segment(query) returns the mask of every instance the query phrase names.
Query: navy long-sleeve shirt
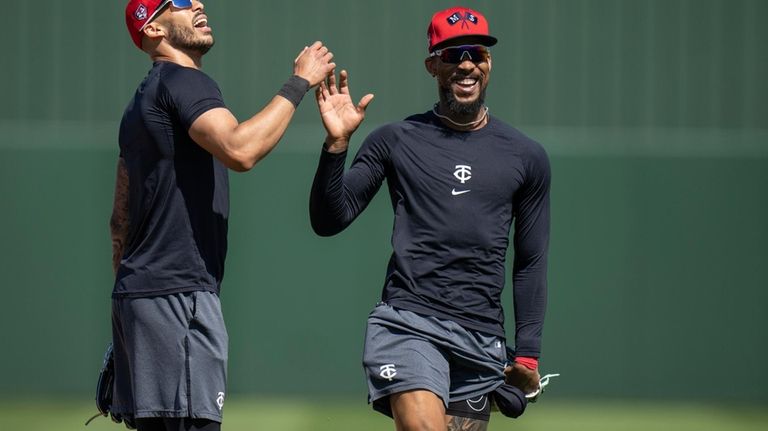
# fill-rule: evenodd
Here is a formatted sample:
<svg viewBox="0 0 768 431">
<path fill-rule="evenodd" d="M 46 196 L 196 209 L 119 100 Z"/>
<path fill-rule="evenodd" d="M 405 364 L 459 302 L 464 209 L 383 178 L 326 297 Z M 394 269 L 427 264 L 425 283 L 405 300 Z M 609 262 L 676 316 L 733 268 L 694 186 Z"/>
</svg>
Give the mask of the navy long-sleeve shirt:
<svg viewBox="0 0 768 431">
<path fill-rule="evenodd" d="M 363 211 L 386 178 L 395 218 L 392 239 L 393 252 L 387 270 L 381 299 L 394 307 L 451 320 L 471 329 L 504 337 L 504 314 L 500 298 L 505 282 L 505 258 L 509 243 L 510 230 L 514 221 L 514 254 L 513 281 L 516 328 L 515 347 L 519 356 L 539 357 L 542 327 L 546 305 L 546 276 L 550 213 L 549 208 L 550 167 L 547 155 L 539 144 L 494 117 L 481 130 L 461 132 L 445 127 L 431 111 L 377 129 L 367 137 L 348 171 L 344 172 L 346 153 L 334 154 L 322 151 L 310 198 L 310 215 L 313 228 L 318 235 L 329 236 L 342 231 Z"/>
</svg>

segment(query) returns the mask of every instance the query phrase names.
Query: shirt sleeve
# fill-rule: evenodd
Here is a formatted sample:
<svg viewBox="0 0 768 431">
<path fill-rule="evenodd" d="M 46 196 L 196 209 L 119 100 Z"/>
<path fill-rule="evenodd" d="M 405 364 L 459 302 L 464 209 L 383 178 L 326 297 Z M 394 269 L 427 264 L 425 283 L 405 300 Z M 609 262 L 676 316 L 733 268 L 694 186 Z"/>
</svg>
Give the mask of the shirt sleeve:
<svg viewBox="0 0 768 431">
<path fill-rule="evenodd" d="M 165 82 L 171 96 L 176 113 L 182 125 L 187 131 L 197 118 L 204 113 L 213 108 L 226 107 L 219 86 L 208 76 L 199 70 L 188 68 L 180 68 L 170 73 Z"/>
<path fill-rule="evenodd" d="M 517 355 L 539 358 L 541 349 L 541 337 L 547 299 L 547 279 L 546 275 L 550 220 L 550 204 L 549 200 L 551 172 L 548 157 L 543 148 L 536 144 L 526 165 L 526 175 L 524 183 L 514 197 L 515 217 L 514 244 L 513 283 L 514 310 L 516 323 L 515 344 Z"/>
<path fill-rule="evenodd" d="M 376 143 L 376 139 L 369 136 L 363 144 L 348 171 L 344 172 L 346 152 L 335 154 L 323 150 L 316 173 L 310 195 L 310 217 L 313 230 L 320 236 L 332 236 L 344 230 L 365 209 L 381 186 L 385 177 L 387 155 L 383 146 Z"/>
</svg>

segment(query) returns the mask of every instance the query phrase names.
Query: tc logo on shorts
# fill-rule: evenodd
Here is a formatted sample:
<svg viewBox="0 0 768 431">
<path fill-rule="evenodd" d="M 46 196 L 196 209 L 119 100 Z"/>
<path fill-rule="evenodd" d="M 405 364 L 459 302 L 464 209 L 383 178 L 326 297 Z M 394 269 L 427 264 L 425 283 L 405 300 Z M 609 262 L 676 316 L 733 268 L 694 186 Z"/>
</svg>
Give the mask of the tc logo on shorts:
<svg viewBox="0 0 768 431">
<path fill-rule="evenodd" d="M 459 181 L 463 184 L 471 178 L 471 166 L 465 165 L 456 165 L 455 168 L 456 169 L 453 174 Z"/>
<path fill-rule="evenodd" d="M 221 410 L 222 410 L 224 402 L 225 394 L 224 392 L 218 392 L 216 400 L 216 403 L 220 411 Z"/>
<path fill-rule="evenodd" d="M 140 4 L 134 14 L 135 18 L 140 21 L 147 19 L 147 9 L 145 5 L 141 4 Z"/>
<path fill-rule="evenodd" d="M 392 381 L 393 379 L 397 374 L 397 372 L 394 364 L 388 364 L 380 366 L 380 376 L 385 379 Z"/>
</svg>

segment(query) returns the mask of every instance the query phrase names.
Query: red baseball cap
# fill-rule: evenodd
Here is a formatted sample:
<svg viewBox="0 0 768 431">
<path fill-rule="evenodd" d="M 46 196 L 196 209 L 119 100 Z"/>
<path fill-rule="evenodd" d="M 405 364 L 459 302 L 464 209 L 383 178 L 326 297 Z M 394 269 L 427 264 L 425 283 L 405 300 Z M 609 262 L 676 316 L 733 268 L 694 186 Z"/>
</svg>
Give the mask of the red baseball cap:
<svg viewBox="0 0 768 431">
<path fill-rule="evenodd" d="M 129 0 L 126 6 L 125 12 L 126 24 L 130 35 L 135 45 L 140 49 L 142 48 L 142 31 L 145 25 L 151 21 L 159 11 L 163 7 L 168 3 L 173 3 L 174 6 L 180 8 L 187 8 L 192 7 L 192 0 Z"/>
<path fill-rule="evenodd" d="M 497 39 L 489 34 L 487 19 L 480 13 L 465 7 L 453 7 L 434 14 L 428 28 L 428 40 L 430 52 L 438 49 L 456 44 L 478 44 L 491 47 L 497 43 Z"/>
<path fill-rule="evenodd" d="M 129 0 L 125 9 L 125 17 L 128 30 L 134 44 L 140 49 L 142 48 L 142 28 L 156 12 L 164 0 Z"/>
</svg>

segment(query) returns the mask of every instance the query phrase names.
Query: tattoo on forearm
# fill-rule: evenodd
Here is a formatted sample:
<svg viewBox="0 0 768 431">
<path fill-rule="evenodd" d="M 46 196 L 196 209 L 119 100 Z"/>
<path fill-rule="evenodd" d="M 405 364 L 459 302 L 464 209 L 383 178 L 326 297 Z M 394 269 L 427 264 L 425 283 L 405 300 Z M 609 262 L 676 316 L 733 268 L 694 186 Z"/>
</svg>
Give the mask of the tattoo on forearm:
<svg viewBox="0 0 768 431">
<path fill-rule="evenodd" d="M 123 254 L 125 243 L 129 228 L 128 205 L 128 199 L 129 187 L 127 171 L 123 157 L 118 159 L 115 188 L 112 214 L 110 220 L 110 230 L 112 242 L 112 258 L 113 270 L 116 272 Z"/>
<path fill-rule="evenodd" d="M 486 431 L 488 426 L 488 421 L 484 421 L 476 419 L 454 416 L 449 416 L 447 422 L 447 431 Z"/>
</svg>

